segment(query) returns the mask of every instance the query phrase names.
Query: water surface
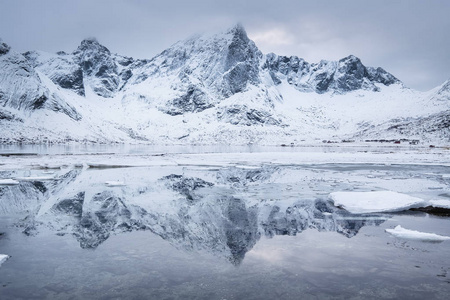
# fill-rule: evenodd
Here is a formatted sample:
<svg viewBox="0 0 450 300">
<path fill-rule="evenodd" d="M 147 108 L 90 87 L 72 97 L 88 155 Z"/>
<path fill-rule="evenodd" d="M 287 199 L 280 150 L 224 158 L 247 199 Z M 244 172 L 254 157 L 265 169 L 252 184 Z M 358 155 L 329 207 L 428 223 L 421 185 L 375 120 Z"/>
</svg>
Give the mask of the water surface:
<svg viewBox="0 0 450 300">
<path fill-rule="evenodd" d="M 53 171 L 54 180 L 21 181 L 18 185 L 0 187 L 0 253 L 12 256 L 0 268 L 0 294 L 2 299 L 153 299 L 379 299 L 446 299 L 450 291 L 449 242 L 431 243 L 395 238 L 384 231 L 399 225 L 405 228 L 450 236 L 450 219 L 420 212 L 386 213 L 355 215 L 333 205 L 327 194 L 336 191 L 357 191 L 390 190 L 426 199 L 450 199 L 449 178 L 441 175 L 450 173 L 450 167 L 435 165 L 336 164 L 274 165 L 269 163 L 258 166 L 164 166 L 96 169 L 90 168 L 63 168 L 50 171 L 33 167 L 0 171 L 0 178 L 49 175 Z M 105 182 L 116 182 L 115 186 L 107 186 Z"/>
</svg>

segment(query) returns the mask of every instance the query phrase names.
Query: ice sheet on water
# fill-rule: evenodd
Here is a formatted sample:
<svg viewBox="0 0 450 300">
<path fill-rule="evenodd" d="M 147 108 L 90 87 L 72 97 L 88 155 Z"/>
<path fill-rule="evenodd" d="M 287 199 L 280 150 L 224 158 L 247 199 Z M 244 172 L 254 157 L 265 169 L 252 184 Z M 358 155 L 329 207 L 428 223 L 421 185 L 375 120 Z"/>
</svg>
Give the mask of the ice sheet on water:
<svg viewBox="0 0 450 300">
<path fill-rule="evenodd" d="M 368 192 L 336 192 L 330 193 L 330 198 L 334 203 L 335 206 L 339 206 L 354 214 L 363 213 L 386 212 L 391 212 L 407 210 L 411 208 L 415 208 L 425 206 L 426 202 L 422 199 L 391 191 L 372 191 Z"/>
<path fill-rule="evenodd" d="M 424 241 L 431 242 L 441 242 L 446 240 L 450 240 L 450 237 L 446 236 L 443 236 L 432 233 L 428 233 L 412 230 L 406 229 L 398 225 L 393 229 L 386 229 L 385 231 L 394 236 L 400 238 L 407 239 L 411 239 Z"/>
<path fill-rule="evenodd" d="M 450 209 L 450 200 L 430 200 L 429 202 L 431 206 L 438 208 L 443 208 Z"/>
</svg>

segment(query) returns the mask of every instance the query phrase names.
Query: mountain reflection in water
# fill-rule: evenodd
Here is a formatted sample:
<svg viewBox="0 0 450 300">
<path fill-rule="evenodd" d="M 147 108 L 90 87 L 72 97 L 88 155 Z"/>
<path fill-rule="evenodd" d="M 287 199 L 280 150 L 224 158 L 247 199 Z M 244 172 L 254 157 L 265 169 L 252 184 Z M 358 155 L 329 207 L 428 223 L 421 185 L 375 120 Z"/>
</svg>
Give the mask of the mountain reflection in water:
<svg viewBox="0 0 450 300">
<path fill-rule="evenodd" d="M 335 207 L 328 201 L 326 193 L 337 188 L 349 188 L 348 182 L 336 180 L 327 182 L 315 175 L 320 171 L 285 167 L 262 166 L 257 168 L 228 167 L 224 168 L 183 168 L 179 167 L 57 170 L 54 180 L 21 181 L 18 185 L 0 186 L 0 215 L 21 215 L 20 221 L 15 223 L 23 229 L 23 234 L 36 235 L 45 228 L 53 231 L 58 235 L 74 235 L 81 248 L 91 249 L 97 247 L 114 234 L 138 230 L 149 230 L 178 248 L 188 251 L 205 250 L 238 265 L 242 262 L 247 252 L 253 248 L 261 236 L 289 235 L 294 236 L 307 229 L 336 232 L 349 238 L 355 236 L 363 226 L 376 226 L 384 222 L 389 216 L 377 214 L 354 215 Z M 3 171 L 0 177 L 11 178 L 22 176 L 24 171 Z M 108 186 L 104 183 L 111 180 L 124 183 L 119 186 Z M 25 172 L 37 174 L 43 170 L 29 170 Z"/>
</svg>

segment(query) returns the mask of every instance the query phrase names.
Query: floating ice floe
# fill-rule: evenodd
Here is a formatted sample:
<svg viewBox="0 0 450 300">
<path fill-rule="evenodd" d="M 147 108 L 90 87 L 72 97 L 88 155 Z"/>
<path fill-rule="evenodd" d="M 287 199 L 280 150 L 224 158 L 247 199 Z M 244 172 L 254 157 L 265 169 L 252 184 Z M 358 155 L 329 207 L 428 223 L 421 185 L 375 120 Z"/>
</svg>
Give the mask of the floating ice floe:
<svg viewBox="0 0 450 300">
<path fill-rule="evenodd" d="M 42 181 L 55 180 L 55 177 L 53 176 L 32 176 L 28 177 L 17 177 L 14 179 L 21 181 Z"/>
<path fill-rule="evenodd" d="M 106 181 L 105 184 L 110 187 L 125 186 L 126 184 L 122 181 Z"/>
<path fill-rule="evenodd" d="M 443 236 L 432 233 L 427 233 L 413 230 L 409 230 L 404 228 L 399 225 L 392 229 L 386 229 L 385 231 L 394 236 L 400 238 L 407 239 L 411 239 L 432 242 L 441 242 L 446 240 L 450 240 L 450 237 L 446 236 Z"/>
<path fill-rule="evenodd" d="M 19 181 L 12 179 L 0 179 L 0 185 L 15 185 L 19 184 Z"/>
<path fill-rule="evenodd" d="M 430 200 L 429 202 L 429 206 L 430 205 L 437 208 L 441 208 L 450 209 L 450 200 Z"/>
<path fill-rule="evenodd" d="M 9 257 L 8 255 L 0 254 L 0 267 Z"/>
<path fill-rule="evenodd" d="M 427 202 L 419 198 L 391 191 L 372 191 L 370 192 L 336 192 L 330 193 L 330 199 L 334 201 L 334 205 L 341 207 L 350 212 L 355 214 L 362 213 L 387 212 L 393 212 L 407 210 L 411 208 L 416 208 L 426 206 Z"/>
</svg>

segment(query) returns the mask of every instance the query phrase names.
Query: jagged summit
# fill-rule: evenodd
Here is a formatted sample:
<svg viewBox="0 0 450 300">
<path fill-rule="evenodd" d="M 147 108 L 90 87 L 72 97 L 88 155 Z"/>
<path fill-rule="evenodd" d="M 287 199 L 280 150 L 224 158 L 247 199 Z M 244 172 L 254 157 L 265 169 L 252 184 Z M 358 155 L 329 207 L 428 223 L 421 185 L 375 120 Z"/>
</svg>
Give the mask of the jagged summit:
<svg viewBox="0 0 450 300">
<path fill-rule="evenodd" d="M 83 72 L 83 77 L 90 78 L 88 82 L 93 91 L 98 95 L 107 98 L 113 97 L 116 92 L 118 91 L 120 82 L 119 74 L 117 64 L 108 48 L 99 43 L 96 38 L 89 38 L 82 41 L 79 47 L 73 53 L 76 62 L 81 68 Z"/>
<path fill-rule="evenodd" d="M 246 31 L 242 23 L 236 23 L 236 24 L 226 30 L 227 35 L 228 34 L 231 34 L 232 36 L 242 40 L 244 41 L 248 41 L 249 39 Z"/>
<path fill-rule="evenodd" d="M 271 53 L 266 55 L 266 59 L 263 65 L 263 69 L 267 70 L 275 84 L 281 84 L 283 79 L 300 91 L 322 93 L 331 92 L 341 94 L 360 89 L 375 91 L 379 91 L 378 83 L 387 86 L 396 83 L 400 83 L 400 81 L 392 75 L 381 68 L 374 68 L 364 66 L 359 58 L 353 55 L 350 55 L 337 61 L 331 61 L 323 60 L 318 63 L 308 63 L 302 58 L 295 56 L 287 57 L 278 55 Z"/>
<path fill-rule="evenodd" d="M 242 25 L 237 25 L 225 31 L 212 35 L 197 35 L 175 44 L 144 64 L 133 70 L 133 76 L 125 83 L 124 90 L 134 89 L 134 86 L 139 85 L 148 90 L 159 91 L 163 85 L 166 92 L 157 99 L 150 93 L 141 96 L 148 102 L 156 103 L 163 99 L 159 109 L 171 115 L 177 115 L 189 112 L 199 112 L 212 107 L 224 99 L 245 91 L 251 86 L 258 85 L 261 81 L 259 73 L 262 54 L 253 42 L 248 37 Z"/>
<path fill-rule="evenodd" d="M 97 39 L 93 37 L 83 39 L 80 45 L 73 53 L 74 55 L 78 55 L 83 52 L 87 51 L 91 51 L 95 52 L 111 54 L 108 48 L 99 43 Z"/>
</svg>

